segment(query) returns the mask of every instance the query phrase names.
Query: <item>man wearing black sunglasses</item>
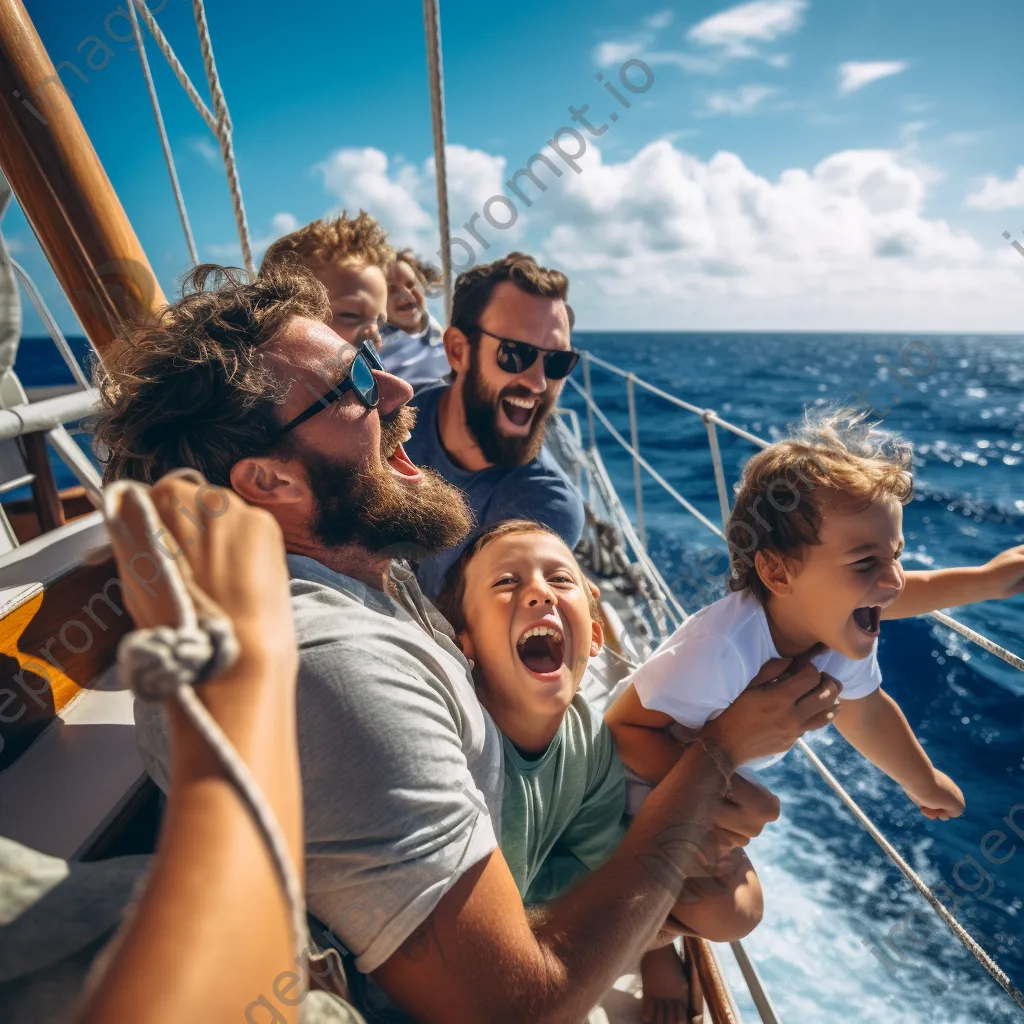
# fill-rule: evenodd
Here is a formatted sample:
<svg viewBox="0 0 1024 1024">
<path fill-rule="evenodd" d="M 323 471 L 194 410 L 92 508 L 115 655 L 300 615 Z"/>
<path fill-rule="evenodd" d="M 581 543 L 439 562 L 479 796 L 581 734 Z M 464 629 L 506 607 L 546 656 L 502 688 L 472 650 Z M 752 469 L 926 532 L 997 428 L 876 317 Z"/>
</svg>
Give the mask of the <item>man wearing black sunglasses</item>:
<svg viewBox="0 0 1024 1024">
<path fill-rule="evenodd" d="M 583 505 L 577 490 L 543 446 L 546 428 L 564 382 L 579 360 L 569 341 L 574 314 L 567 303 L 568 281 L 562 272 L 541 267 L 530 256 L 516 252 L 491 264 L 475 267 L 457 278 L 451 321 L 443 339 L 455 381 L 422 391 L 414 400 L 420 415 L 406 450 L 415 463 L 431 468 L 465 492 L 480 527 L 509 518 L 531 518 L 556 530 L 571 547 L 579 541 L 583 524 Z M 419 562 L 418 577 L 424 592 L 434 598 L 461 547 Z"/>
</svg>

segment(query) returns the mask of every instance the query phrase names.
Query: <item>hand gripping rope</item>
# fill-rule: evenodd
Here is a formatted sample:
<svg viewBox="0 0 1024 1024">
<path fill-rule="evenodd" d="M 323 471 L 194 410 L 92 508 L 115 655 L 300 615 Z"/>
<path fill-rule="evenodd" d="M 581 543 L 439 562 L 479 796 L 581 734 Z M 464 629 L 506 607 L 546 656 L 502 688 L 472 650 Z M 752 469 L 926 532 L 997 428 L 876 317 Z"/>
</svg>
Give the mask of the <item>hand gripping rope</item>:
<svg viewBox="0 0 1024 1024">
<path fill-rule="evenodd" d="M 174 605 L 176 625 L 137 629 L 121 640 L 116 657 L 120 680 L 144 703 L 158 703 L 174 700 L 206 743 L 250 813 L 269 850 L 289 907 L 297 958 L 316 959 L 337 954 L 332 950 L 325 954 L 312 953 L 306 923 L 304 894 L 274 811 L 233 745 L 198 697 L 196 687 L 233 666 L 241 652 L 230 620 L 215 602 L 191 581 L 187 584 L 174 560 L 156 539 L 165 527 L 150 497 L 149 488 L 136 482 L 120 481 L 105 488 L 103 510 L 110 533 L 128 529 L 121 516 L 131 502 L 144 518 L 148 543 L 146 553 L 157 561 Z"/>
</svg>

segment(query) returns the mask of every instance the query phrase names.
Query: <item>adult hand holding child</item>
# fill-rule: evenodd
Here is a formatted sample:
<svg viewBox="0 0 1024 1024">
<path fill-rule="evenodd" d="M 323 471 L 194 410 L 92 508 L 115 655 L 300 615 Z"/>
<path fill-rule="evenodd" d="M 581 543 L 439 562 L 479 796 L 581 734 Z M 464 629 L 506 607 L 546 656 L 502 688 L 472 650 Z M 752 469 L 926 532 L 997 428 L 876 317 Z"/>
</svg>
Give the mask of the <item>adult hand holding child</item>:
<svg viewBox="0 0 1024 1024">
<path fill-rule="evenodd" d="M 839 714 L 842 685 L 826 673 L 820 672 L 810 660 L 825 649 L 818 645 L 796 659 L 778 658 L 766 663 L 751 682 L 744 693 L 718 717 L 708 722 L 701 733 L 701 742 L 710 740 L 728 755 L 733 769 L 752 760 L 789 750 L 803 734 L 828 725 Z"/>
</svg>

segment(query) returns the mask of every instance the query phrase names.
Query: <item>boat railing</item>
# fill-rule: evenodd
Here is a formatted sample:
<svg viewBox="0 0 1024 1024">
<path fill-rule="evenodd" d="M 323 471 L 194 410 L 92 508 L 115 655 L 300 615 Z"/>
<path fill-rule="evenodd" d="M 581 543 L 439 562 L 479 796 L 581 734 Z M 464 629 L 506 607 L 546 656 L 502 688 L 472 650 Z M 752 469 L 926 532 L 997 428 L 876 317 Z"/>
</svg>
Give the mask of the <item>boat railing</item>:
<svg viewBox="0 0 1024 1024">
<path fill-rule="evenodd" d="M 581 357 L 583 384 L 570 377 L 568 383 L 584 402 L 587 424 L 587 467 L 592 489 L 596 489 L 620 530 L 657 597 L 658 609 L 651 617 L 662 638 L 687 618 L 687 613 L 648 555 L 643 500 L 643 473 L 651 477 L 677 504 L 728 546 L 727 529 L 731 506 L 717 430 L 722 429 L 762 449 L 771 442 L 721 418 L 715 410 L 694 405 L 584 350 Z M 641 453 L 636 407 L 637 387 L 687 413 L 701 419 L 706 429 L 722 523 L 719 527 L 671 484 Z M 959 941 L 1012 999 L 1024 1009 L 1024 996 L 1005 973 L 961 925 L 856 802 L 803 739 L 796 743 L 804 757 Z M 606 471 L 597 440 L 598 422 L 632 460 L 636 515 L 635 528 Z M 592 366 L 596 366 L 625 381 L 630 437 L 628 442 L 593 398 Z M 943 612 L 933 612 L 930 617 L 1020 671 L 1024 671 L 1024 659 Z M 763 1024 L 774 1024 L 779 1021 L 756 971 L 741 943 L 730 943 Z M 581 450 L 584 446 L 577 418 L 573 415 L 574 435 Z"/>
<path fill-rule="evenodd" d="M 64 524 L 63 509 L 47 454 L 48 448 L 53 449 L 83 487 L 94 505 L 100 501 L 101 480 L 96 468 L 64 426 L 77 422 L 95 410 L 98 395 L 76 358 L 71 347 L 31 276 L 17 261 L 7 257 L 16 277 L 33 305 L 75 382 L 72 391 L 0 408 L 0 442 L 22 438 L 27 472 L 0 481 L 0 495 L 6 495 L 25 486 L 30 486 L 41 527 L 45 533 Z M 5 510 L 0 506 L 0 569 L 3 564 L 3 556 L 20 545 Z"/>
</svg>

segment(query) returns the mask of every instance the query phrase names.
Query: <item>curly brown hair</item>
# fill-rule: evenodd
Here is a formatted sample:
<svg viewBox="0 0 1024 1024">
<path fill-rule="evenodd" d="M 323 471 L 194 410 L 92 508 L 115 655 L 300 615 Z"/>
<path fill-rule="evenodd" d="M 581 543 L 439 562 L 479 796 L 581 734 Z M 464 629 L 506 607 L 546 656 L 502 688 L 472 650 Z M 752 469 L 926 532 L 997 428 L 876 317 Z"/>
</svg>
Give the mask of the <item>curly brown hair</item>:
<svg viewBox="0 0 1024 1024">
<path fill-rule="evenodd" d="M 451 625 L 457 637 L 467 630 L 467 623 L 463 608 L 465 595 L 466 573 L 469 562 L 485 547 L 497 539 L 511 535 L 543 533 L 562 539 L 556 531 L 545 525 L 535 521 L 523 519 L 509 519 L 485 527 L 472 538 L 446 573 L 444 584 L 434 604 Z M 592 620 L 603 624 L 599 602 L 588 585 L 587 578 L 573 555 L 574 561 L 585 591 Z"/>
<path fill-rule="evenodd" d="M 881 430 L 862 413 L 847 409 L 810 411 L 791 436 L 762 450 L 746 463 L 726 532 L 730 553 L 730 591 L 749 589 L 763 603 L 769 594 L 756 569 L 754 557 L 758 551 L 774 553 L 782 557 L 797 557 L 805 546 L 818 543 L 821 522 L 820 491 L 836 491 L 865 504 L 887 495 L 905 505 L 913 498 L 912 449 L 910 442 Z"/>
<path fill-rule="evenodd" d="M 468 337 L 474 336 L 476 323 L 489 301 L 494 288 L 504 281 L 510 281 L 525 292 L 547 298 L 561 299 L 566 305 L 570 327 L 574 326 L 575 316 L 567 301 L 569 282 L 567 276 L 559 270 L 540 267 L 532 256 L 519 252 L 514 252 L 489 264 L 478 265 L 460 274 L 455 283 L 451 319 L 451 324 Z"/>
<path fill-rule="evenodd" d="M 130 328 L 118 348 L 108 356 L 106 367 L 97 367 L 95 382 L 100 394 L 100 410 L 91 423 L 98 455 L 104 463 L 104 481 L 127 478 L 152 483 L 171 470 L 182 467 L 198 468 L 214 485 L 229 486 L 231 467 L 242 457 L 267 453 L 281 444 L 274 409 L 287 395 L 287 384 L 276 378 L 262 358 L 266 348 L 294 316 L 326 321 L 331 313 L 326 289 L 306 270 L 289 266 L 265 268 L 252 283 L 241 270 L 207 264 L 197 266 L 186 278 L 181 299 Z"/>
<path fill-rule="evenodd" d="M 359 215 L 351 219 L 345 210 L 335 218 L 322 218 L 278 239 L 269 246 L 262 261 L 260 273 L 264 273 L 268 268 L 286 263 L 296 264 L 311 269 L 330 264 L 353 264 L 378 266 L 385 270 L 396 258 L 395 250 L 388 242 L 386 233 L 377 220 L 361 209 Z"/>
</svg>

